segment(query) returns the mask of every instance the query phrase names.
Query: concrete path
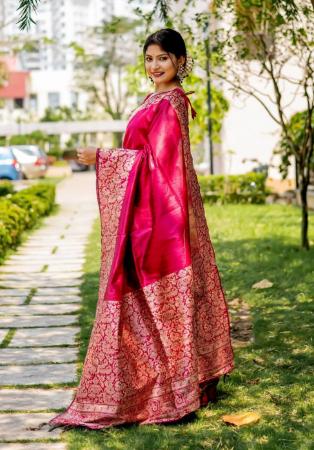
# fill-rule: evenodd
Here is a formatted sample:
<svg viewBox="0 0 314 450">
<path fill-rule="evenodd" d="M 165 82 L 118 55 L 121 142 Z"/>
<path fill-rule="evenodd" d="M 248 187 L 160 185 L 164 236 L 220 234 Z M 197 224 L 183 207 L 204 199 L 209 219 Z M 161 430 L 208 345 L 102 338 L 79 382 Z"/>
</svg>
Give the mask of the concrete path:
<svg viewBox="0 0 314 450">
<path fill-rule="evenodd" d="M 98 215 L 94 172 L 75 174 L 61 182 L 57 188 L 57 203 L 61 206 L 58 214 L 46 218 L 42 227 L 31 235 L 25 244 L 0 267 L 0 449 L 13 450 L 27 449 L 32 450 L 65 450 L 65 444 L 60 441 L 61 427 L 49 432 L 47 426 L 38 429 L 38 424 L 47 421 L 70 403 L 74 390 L 65 385 L 77 381 L 77 355 L 78 313 L 80 306 L 80 288 L 84 258 L 84 248 L 93 223 Z"/>
</svg>

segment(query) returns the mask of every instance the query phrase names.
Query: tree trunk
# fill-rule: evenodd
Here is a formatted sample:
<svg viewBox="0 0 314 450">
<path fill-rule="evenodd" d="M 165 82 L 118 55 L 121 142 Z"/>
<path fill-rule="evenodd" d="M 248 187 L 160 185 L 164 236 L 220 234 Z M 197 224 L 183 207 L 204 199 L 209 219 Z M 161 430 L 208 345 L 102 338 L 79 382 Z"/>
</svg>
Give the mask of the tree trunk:
<svg viewBox="0 0 314 450">
<path fill-rule="evenodd" d="M 301 177 L 300 188 L 301 205 L 302 209 L 302 214 L 301 235 L 301 246 L 307 250 L 309 250 L 310 246 L 309 247 L 308 230 L 308 208 L 307 199 L 308 181 L 303 177 Z"/>
<path fill-rule="evenodd" d="M 121 148 L 122 146 L 122 142 L 123 132 L 114 132 L 113 135 L 113 147 L 116 148 Z"/>
</svg>

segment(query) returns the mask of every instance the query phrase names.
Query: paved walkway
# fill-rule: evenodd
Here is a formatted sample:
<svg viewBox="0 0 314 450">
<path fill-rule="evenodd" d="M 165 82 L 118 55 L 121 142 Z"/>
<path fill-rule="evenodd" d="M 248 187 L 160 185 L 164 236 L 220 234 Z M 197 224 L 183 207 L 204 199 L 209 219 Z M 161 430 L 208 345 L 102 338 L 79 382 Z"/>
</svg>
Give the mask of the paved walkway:
<svg viewBox="0 0 314 450">
<path fill-rule="evenodd" d="M 98 214 L 98 207 L 96 201 L 95 172 L 75 174 L 58 185 L 57 192 L 57 202 L 60 206 L 60 212 L 45 219 L 43 226 L 32 234 L 24 245 L 0 267 L 0 380 L 0 449 L 11 450 L 27 449 L 32 450 L 62 450 L 66 448 L 60 440 L 61 427 L 49 432 L 47 427 L 36 429 L 39 423 L 46 422 L 57 414 L 56 410 L 61 409 L 69 404 L 73 395 L 73 389 L 66 387 L 66 383 L 77 382 L 77 355 L 78 311 L 80 307 L 80 288 L 84 255 L 84 248 L 93 223 Z M 37 441 L 47 439 L 46 443 Z"/>
</svg>

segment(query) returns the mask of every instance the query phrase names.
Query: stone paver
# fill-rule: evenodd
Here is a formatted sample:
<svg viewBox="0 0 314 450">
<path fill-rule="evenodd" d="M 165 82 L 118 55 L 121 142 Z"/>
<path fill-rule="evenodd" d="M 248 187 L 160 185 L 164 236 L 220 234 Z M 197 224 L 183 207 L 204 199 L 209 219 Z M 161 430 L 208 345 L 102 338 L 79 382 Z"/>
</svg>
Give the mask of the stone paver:
<svg viewBox="0 0 314 450">
<path fill-rule="evenodd" d="M 11 442 L 16 440 L 51 439 L 57 439 L 62 431 L 62 428 L 56 428 L 49 432 L 49 428 L 46 424 L 43 428 L 36 429 L 42 423 L 46 423 L 55 416 L 55 413 L 41 413 L 19 414 L 14 413 L 12 414 L 0 414 L 0 425 L 1 433 L 0 437 L 2 441 L 7 442 L 5 441 Z M 44 449 L 43 444 L 42 442 L 42 449 Z"/>
<path fill-rule="evenodd" d="M 8 331 L 9 330 L 1 329 L 0 330 L 0 343 L 2 342 Z"/>
<path fill-rule="evenodd" d="M 72 363 L 68 363 L 64 364 L 53 364 L 31 365 L 24 365 L 0 366 L 0 386 L 13 385 L 31 385 L 44 384 L 67 383 L 76 381 L 76 364 Z"/>
<path fill-rule="evenodd" d="M 42 258 L 47 258 L 51 255 L 53 250 L 55 246 L 53 244 L 45 249 L 34 248 L 32 247 L 27 248 L 23 247 L 18 254 L 19 255 L 24 255 L 28 257 L 29 257 L 31 253 L 34 257 L 39 256 Z"/>
<path fill-rule="evenodd" d="M 9 273 L 7 274 L 14 273 L 19 273 L 19 275 L 22 271 L 25 273 L 33 273 L 40 272 L 42 269 L 44 264 L 30 265 L 28 262 L 27 265 L 16 264 L 11 266 L 10 265 L 0 266 L 0 274 Z"/>
<path fill-rule="evenodd" d="M 66 407 L 72 399 L 74 394 L 74 389 L 39 389 L 30 388 L 26 389 L 0 389 L 0 404 L 3 411 L 9 410 L 12 411 L 18 411 L 25 410 L 37 411 L 49 409 L 58 409 Z"/>
<path fill-rule="evenodd" d="M 0 297 L 0 306 L 5 305 L 21 305 L 25 302 L 26 298 L 27 297 Z"/>
<path fill-rule="evenodd" d="M 10 347 L 31 347 L 35 346 L 39 347 L 46 346 L 71 345 L 75 345 L 75 337 L 79 331 L 78 327 L 48 327 L 43 328 L 30 328 L 18 329 L 10 343 Z"/>
<path fill-rule="evenodd" d="M 16 306 L 0 306 L 0 316 L 22 315 L 30 314 L 39 315 L 48 314 L 57 315 L 77 312 L 81 306 L 77 304 L 62 304 L 60 303 L 57 308 L 52 308 L 48 305 L 32 305 L 32 304 Z"/>
<path fill-rule="evenodd" d="M 0 298 L 9 296 L 26 297 L 27 297 L 30 292 L 30 289 L 0 289 Z"/>
<path fill-rule="evenodd" d="M 24 255 L 17 255 L 11 256 L 11 258 L 6 261 L 6 265 L 23 264 L 31 264 L 36 265 L 43 264 L 43 265 L 47 264 L 47 258 L 40 255 L 33 254 L 30 258 L 29 252 Z M 55 253 L 48 253 L 49 257 L 49 262 L 53 263 L 66 264 L 69 262 L 81 262 L 85 259 L 81 256 L 74 259 L 72 255 L 58 255 Z"/>
<path fill-rule="evenodd" d="M 47 258 L 45 258 L 40 255 L 32 255 L 32 258 L 28 255 L 15 255 L 6 261 L 6 265 L 13 265 L 25 263 L 30 264 L 37 265 L 41 264 L 43 265 L 47 264 Z M 69 264 L 74 262 L 77 263 L 83 263 L 85 259 L 81 257 L 79 258 L 74 258 L 70 255 L 58 256 L 60 255 L 52 254 L 49 257 L 49 263 Z"/>
<path fill-rule="evenodd" d="M 18 328 L 39 327 L 62 326 L 71 325 L 77 323 L 78 319 L 78 315 L 53 315 L 55 316 L 39 315 L 34 316 L 30 315 L 25 316 L 21 316 L 1 317 L 0 322 L 0 326 L 3 328 Z"/>
<path fill-rule="evenodd" d="M 47 281 L 43 280 L 37 280 L 34 278 L 33 280 L 11 281 L 4 280 L 0 280 L 0 286 L 6 288 L 12 288 L 16 287 L 25 288 L 42 288 L 47 286 Z M 73 279 L 69 279 L 51 280 L 49 283 L 50 287 L 55 287 L 53 288 L 62 287 L 73 287 L 81 285 L 81 280 L 77 278 Z"/>
<path fill-rule="evenodd" d="M 44 288 L 39 288 L 36 293 L 36 295 L 50 296 L 67 295 L 80 295 L 80 289 L 77 287 L 66 287 L 52 288 L 46 287 Z"/>
<path fill-rule="evenodd" d="M 48 443 L 43 443 L 45 444 L 38 442 L 40 443 L 25 443 L 21 444 L 17 443 L 9 443 L 1 444 L 0 442 L 0 450 L 66 450 L 68 446 L 64 443 L 60 442 Z"/>
<path fill-rule="evenodd" d="M 42 347 L 35 347 L 30 350 L 29 348 L 13 348 L 9 347 L 0 349 L 0 365 L 16 364 L 20 365 L 29 364 L 60 363 L 65 363 L 72 362 L 76 361 L 77 357 L 77 349 L 72 347 L 52 347 L 48 348 Z"/>
<path fill-rule="evenodd" d="M 50 264 L 49 265 L 45 273 L 56 273 L 61 272 L 65 273 L 69 272 L 73 272 L 77 271 L 81 273 L 82 276 L 82 264 L 78 264 L 66 265 L 61 264 L 56 265 Z"/>
<path fill-rule="evenodd" d="M 78 303 L 81 301 L 81 297 L 77 295 L 65 295 L 61 296 L 57 295 L 54 296 L 50 295 L 34 295 L 31 300 L 31 304 L 44 304 L 65 303 Z M 1 300 L 0 298 L 0 302 L 1 304 Z"/>
<path fill-rule="evenodd" d="M 10 273 L 8 274 L 0 274 L 0 283 L 2 280 L 9 281 L 28 281 L 39 280 L 48 283 L 55 281 L 64 280 L 62 279 L 70 280 L 74 278 L 80 278 L 83 274 L 82 272 L 72 271 L 71 272 L 61 273 L 48 274 L 45 272 L 37 273 L 36 275 L 32 274 L 18 274 L 20 275 Z"/>
<path fill-rule="evenodd" d="M 0 443 L 0 449 L 13 450 L 27 449 L 32 450 L 66 450 L 66 444 L 59 442 L 62 429 L 58 428 L 50 432 L 47 423 L 56 414 L 43 412 L 52 409 L 66 408 L 73 398 L 74 390 L 51 386 L 60 384 L 77 383 L 77 359 L 78 351 L 77 338 L 79 331 L 77 313 L 80 307 L 80 290 L 87 238 L 95 218 L 99 215 L 95 189 L 95 173 L 76 174 L 57 185 L 57 202 L 60 206 L 59 214 L 44 219 L 42 229 L 34 231 L 27 241 L 0 268 L 0 341 L 4 339 L 10 328 L 17 328 L 5 348 L 0 348 L 0 430 Z M 57 441 L 47 443 L 31 442 L 42 438 Z M 19 440 L 25 440 L 23 444 L 15 442 Z M 46 388 L 35 388 L 35 384 Z"/>
</svg>

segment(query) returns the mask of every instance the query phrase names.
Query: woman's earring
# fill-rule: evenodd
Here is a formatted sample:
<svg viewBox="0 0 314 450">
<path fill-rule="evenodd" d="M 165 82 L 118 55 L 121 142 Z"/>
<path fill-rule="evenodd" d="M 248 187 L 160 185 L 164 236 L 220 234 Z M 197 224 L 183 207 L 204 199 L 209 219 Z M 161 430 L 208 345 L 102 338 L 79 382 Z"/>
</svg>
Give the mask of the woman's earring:
<svg viewBox="0 0 314 450">
<path fill-rule="evenodd" d="M 153 83 L 154 82 L 152 78 L 152 77 L 149 76 L 150 81 Z"/>
<path fill-rule="evenodd" d="M 189 55 L 187 55 L 185 63 L 179 66 L 177 73 L 177 77 L 179 78 L 180 82 L 182 82 L 184 78 L 188 76 L 192 70 L 193 68 L 194 62 L 193 58 Z"/>
<path fill-rule="evenodd" d="M 184 77 L 184 66 L 182 65 L 180 65 L 177 72 L 177 75 L 181 83 L 183 81 Z"/>
</svg>

